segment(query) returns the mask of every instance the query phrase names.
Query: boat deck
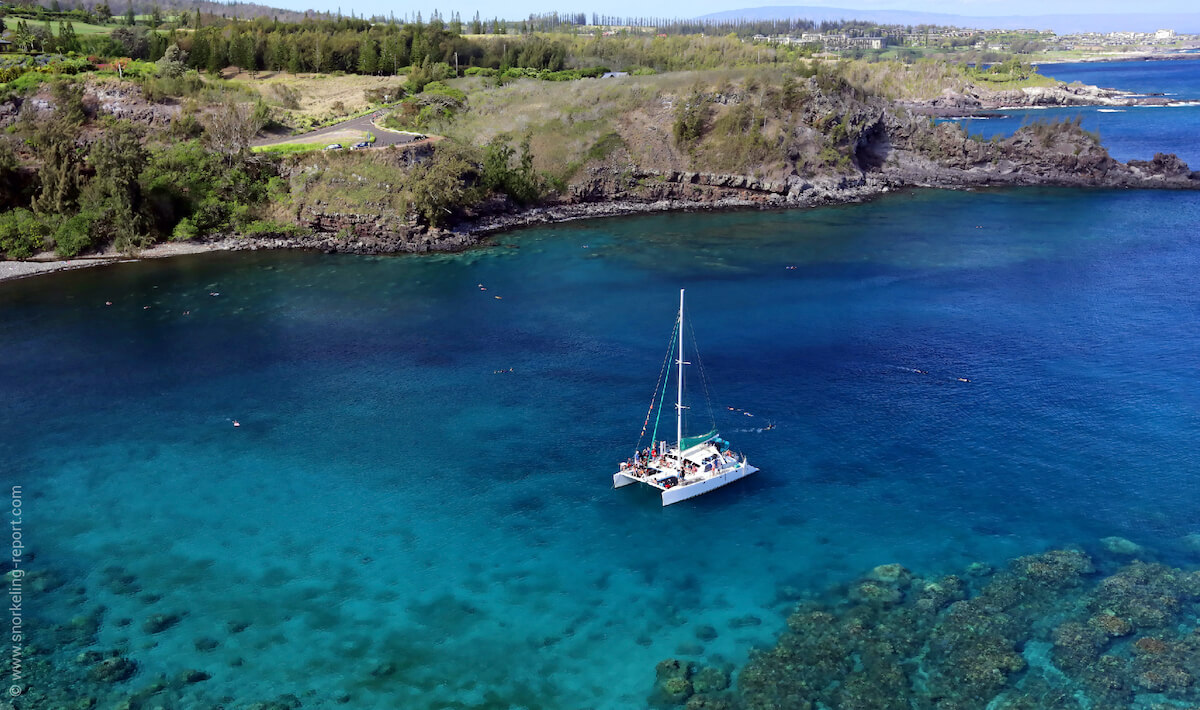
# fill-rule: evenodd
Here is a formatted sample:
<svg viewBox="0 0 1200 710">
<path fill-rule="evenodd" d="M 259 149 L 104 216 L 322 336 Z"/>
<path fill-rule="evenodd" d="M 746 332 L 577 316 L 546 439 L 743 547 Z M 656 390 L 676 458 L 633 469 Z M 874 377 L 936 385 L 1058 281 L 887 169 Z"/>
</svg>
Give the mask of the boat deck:
<svg viewBox="0 0 1200 710">
<path fill-rule="evenodd" d="M 620 470 L 613 477 L 614 487 L 620 487 L 637 482 L 644 483 L 659 490 L 663 494 L 663 506 L 698 495 L 744 477 L 759 470 L 731 452 L 721 450 L 710 441 L 685 450 L 681 467 L 679 458 L 673 449 L 668 449 L 666 454 L 642 459 L 630 459 L 622 463 Z"/>
</svg>

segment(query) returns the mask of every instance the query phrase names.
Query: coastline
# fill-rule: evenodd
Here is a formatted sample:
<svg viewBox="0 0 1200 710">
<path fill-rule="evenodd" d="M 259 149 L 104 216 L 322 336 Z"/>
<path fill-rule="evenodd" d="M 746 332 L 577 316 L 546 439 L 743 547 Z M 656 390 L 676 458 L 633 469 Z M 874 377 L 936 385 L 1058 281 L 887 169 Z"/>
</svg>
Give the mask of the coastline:
<svg viewBox="0 0 1200 710">
<path fill-rule="evenodd" d="M 707 211 L 720 212 L 750 209 L 793 209 L 864 202 L 897 189 L 886 181 L 865 179 L 858 184 L 833 191 L 823 190 L 800 204 L 779 199 L 753 199 L 746 197 L 727 197 L 712 201 L 702 200 L 664 199 L 652 201 L 616 200 L 540 206 L 509 213 L 488 215 L 464 222 L 451 229 L 432 231 L 426 240 L 417 244 L 400 240 L 389 246 L 357 239 L 340 238 L 333 234 L 315 231 L 305 235 L 265 237 L 227 236 L 204 242 L 175 242 L 158 244 L 133 256 L 112 252 L 68 259 L 56 259 L 47 253 L 26 261 L 0 261 L 0 283 L 63 271 L 144 260 L 223 251 L 288 250 L 300 249 L 330 253 L 392 254 L 464 251 L 478 245 L 489 236 L 529 226 L 644 214 Z M 908 185 L 913 188 L 946 188 L 934 185 Z M 964 185 L 948 189 L 966 189 L 973 186 Z"/>
<path fill-rule="evenodd" d="M 431 231 L 418 241 L 401 237 L 387 243 L 361 238 L 344 238 L 328 232 L 313 231 L 304 235 L 247 237 L 229 234 L 209 241 L 162 243 L 132 256 L 113 252 L 69 259 L 39 258 L 26 261 L 0 261 L 0 283 L 63 271 L 154 259 L 223 251 L 303 250 L 366 255 L 458 252 L 473 248 L 496 234 L 525 227 L 632 215 L 693 212 L 726 212 L 742 210 L 787 210 L 864 203 L 893 192 L 918 189 L 959 190 L 1045 186 L 1084 189 L 1188 189 L 1162 183 L 1141 185 L 1068 183 L 1059 181 L 983 179 L 963 171 L 948 170 L 945 175 L 919 180 L 902 180 L 894 176 L 867 174 L 856 179 L 824 180 L 802 184 L 798 190 L 783 192 L 773 185 L 743 190 L 744 195 L 705 200 L 668 198 L 653 200 L 617 199 L 540 206 L 465 220 L 451 229 Z"/>
<path fill-rule="evenodd" d="M 43 253 L 29 260 L 0 260 L 0 282 L 21 279 L 61 271 L 138 261 L 143 259 L 162 258 L 214 251 L 226 248 L 220 243 L 170 242 L 156 245 L 141 251 L 136 257 L 112 251 L 67 259 L 55 258 L 52 252 Z"/>
<path fill-rule="evenodd" d="M 1030 62 L 1035 66 L 1086 63 L 1100 63 L 1130 61 L 1168 61 L 1196 59 L 1200 59 L 1200 53 L 1173 52 L 1169 53 L 1136 51 L 1129 52 L 1105 54 L 1074 59 L 1062 58 L 1055 58 Z"/>
<path fill-rule="evenodd" d="M 875 109 L 862 111 L 848 119 L 862 124 L 856 150 L 875 162 L 866 171 L 766 178 L 761 176 L 650 169 L 612 164 L 592 168 L 563 193 L 538 206 L 522 207 L 507 199 L 492 199 L 466 210 L 457 222 L 446 228 L 394 227 L 371 212 L 336 212 L 313 204 L 296 214 L 305 232 L 254 235 L 220 234 L 203 241 L 159 243 L 132 256 L 112 251 L 61 260 L 50 251 L 24 261 L 0 261 L 0 282 L 67 270 L 149 259 L 221 251 L 281 249 L 363 254 L 387 254 L 464 251 L 480 244 L 487 236 L 523 227 L 609 217 L 656 213 L 766 209 L 793 209 L 864 202 L 893 191 L 912 189 L 966 190 L 993 187 L 1052 186 L 1100 189 L 1200 189 L 1200 175 L 1173 155 L 1158 154 L 1151 160 L 1115 161 L 1087 135 L 1065 135 L 1057 144 L 1016 135 L 1001 144 L 978 144 L 951 131 L 936 130 L 917 147 L 913 125 L 931 116 L 962 116 L 980 112 L 1070 106 L 1189 105 L 1159 96 L 1136 96 L 1114 89 L 1060 84 L 1056 86 L 969 93 L 945 92 L 937 99 L 896 104 L 903 116 Z"/>
</svg>

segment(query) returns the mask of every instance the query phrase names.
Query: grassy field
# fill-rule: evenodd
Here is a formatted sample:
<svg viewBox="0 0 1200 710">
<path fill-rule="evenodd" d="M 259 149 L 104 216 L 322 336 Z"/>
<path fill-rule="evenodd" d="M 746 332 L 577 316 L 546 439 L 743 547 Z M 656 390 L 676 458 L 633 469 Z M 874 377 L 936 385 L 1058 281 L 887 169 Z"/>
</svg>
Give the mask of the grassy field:
<svg viewBox="0 0 1200 710">
<path fill-rule="evenodd" d="M 109 34 L 119 26 L 117 25 L 100 25 L 78 22 L 72 22 L 72 28 L 77 35 L 86 35 Z M 50 27 L 52 32 L 56 37 L 59 33 L 59 23 L 55 21 L 50 23 Z M 32 26 L 35 21 L 29 21 Z"/>
<path fill-rule="evenodd" d="M 398 87 L 403 84 L 404 77 L 386 77 L 351 75 L 334 76 L 319 74 L 292 74 L 284 72 L 249 72 L 241 71 L 228 77 L 230 81 L 254 90 L 261 94 L 268 103 L 288 111 L 295 115 L 319 121 L 360 112 L 370 107 L 364 93 L 370 89 Z"/>
<path fill-rule="evenodd" d="M 583 166 L 612 157 L 618 165 L 638 164 L 664 170 L 688 170 L 737 172 L 754 163 L 760 145 L 747 146 L 741 138 L 766 134 L 777 141 L 785 127 L 771 123 L 754 130 L 723 131 L 722 117 L 732 110 L 724 105 L 712 105 L 709 123 L 712 128 L 694 151 L 679 146 L 671 133 L 679 105 L 693 92 L 738 94 L 759 113 L 770 113 L 764 106 L 782 83 L 782 68 L 755 68 L 623 77 L 616 80 L 584 80 L 572 82 L 542 82 L 528 78 L 497 87 L 462 81 L 454 83 L 469 94 L 469 109 L 449 121 L 434 122 L 426 130 L 479 146 L 498 138 L 515 145 L 528 135 L 536 169 L 568 182 Z M 779 166 L 764 166 L 765 175 Z"/>
<path fill-rule="evenodd" d="M 519 80 L 500 87 L 486 87 L 474 80 L 461 80 L 454 85 L 468 92 L 470 109 L 451 121 L 435 123 L 429 131 L 481 146 L 498 137 L 516 143 L 526 134 L 530 135 L 536 168 L 565 179 L 573 172 L 585 154 L 609 134 L 630 133 L 621 128 L 627 117 L 638 115 L 660 95 L 674 92 L 690 85 L 696 79 L 688 73 L 642 77 L 627 77 L 620 80 L 585 80 L 570 82 L 546 82 L 530 79 Z"/>
</svg>

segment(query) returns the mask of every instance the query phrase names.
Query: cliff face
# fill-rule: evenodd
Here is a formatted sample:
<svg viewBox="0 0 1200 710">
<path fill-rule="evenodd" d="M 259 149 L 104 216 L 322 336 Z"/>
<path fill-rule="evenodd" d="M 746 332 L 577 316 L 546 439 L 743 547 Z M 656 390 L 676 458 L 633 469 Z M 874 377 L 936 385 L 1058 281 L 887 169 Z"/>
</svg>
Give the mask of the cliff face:
<svg viewBox="0 0 1200 710">
<path fill-rule="evenodd" d="M 410 218 L 387 218 L 384 211 L 332 209 L 326 205 L 309 203 L 298 214 L 301 224 L 319 233 L 306 246 L 341 251 L 420 251 L 469 247 L 481 234 L 527 224 L 648 211 L 804 206 L 863 200 L 890 190 L 922 186 L 952 188 L 1011 185 L 1054 185 L 1092 187 L 1200 189 L 1200 177 L 1174 156 L 1160 155 L 1153 160 L 1121 163 L 1111 157 L 1094 136 L 1073 123 L 1031 125 L 1002 141 L 981 141 L 970 138 L 956 123 L 935 124 L 928 115 L 840 86 L 811 79 L 797 91 L 803 98 L 792 105 L 768 92 L 732 87 L 705 96 L 707 115 L 698 139 L 686 146 L 669 137 L 671 111 L 660 104 L 632 113 L 622 126 L 622 148 L 583 166 L 562 190 L 529 209 L 499 196 L 457 211 L 448 230 L 426 229 Z M 1091 101 L 1094 91 L 1072 90 L 1006 92 L 988 101 Z M 733 170 L 704 170 L 704 166 L 725 163 Z"/>
</svg>

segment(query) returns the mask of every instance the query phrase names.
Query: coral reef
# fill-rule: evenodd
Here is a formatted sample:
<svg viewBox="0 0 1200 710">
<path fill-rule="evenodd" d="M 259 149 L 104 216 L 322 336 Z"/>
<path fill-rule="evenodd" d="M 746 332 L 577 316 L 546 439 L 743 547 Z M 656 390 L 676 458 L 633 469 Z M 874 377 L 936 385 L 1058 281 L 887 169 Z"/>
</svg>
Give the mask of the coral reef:
<svg viewBox="0 0 1200 710">
<path fill-rule="evenodd" d="M 1063 549 L 1017 558 L 998 571 L 977 562 L 960 574 L 925 580 L 897 564 L 879 566 L 838 592 L 833 603 L 802 602 L 787 616 L 787 627 L 773 648 L 756 652 L 736 676 L 735 691 L 713 704 L 702 694 L 714 686 L 706 670 L 695 674 L 685 663 L 659 669 L 660 687 L 666 675 L 691 681 L 692 696 L 658 696 L 659 701 L 692 708 L 725 708 L 743 710 L 870 709 L 879 710 L 1020 710 L 1149 707 L 1200 707 L 1200 629 L 1194 628 L 1200 609 L 1200 574 L 1140 560 L 1117 566 L 1133 549 L 1110 538 L 1102 541 L 1107 575 L 1081 550 Z"/>
</svg>

